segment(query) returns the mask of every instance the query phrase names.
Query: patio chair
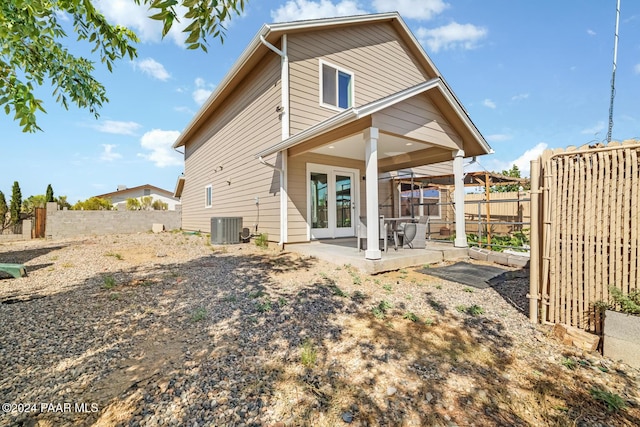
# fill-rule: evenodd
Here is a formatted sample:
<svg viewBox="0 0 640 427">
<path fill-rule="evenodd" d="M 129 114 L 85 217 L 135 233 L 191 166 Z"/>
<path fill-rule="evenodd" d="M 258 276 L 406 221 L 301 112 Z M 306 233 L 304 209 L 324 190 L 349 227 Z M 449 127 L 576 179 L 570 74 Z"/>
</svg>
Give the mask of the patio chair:
<svg viewBox="0 0 640 427">
<path fill-rule="evenodd" d="M 413 249 L 426 249 L 426 233 L 428 220 L 428 216 L 421 216 L 416 224 L 416 222 L 402 223 L 397 232 L 398 236 L 402 239 L 402 247 L 407 246 Z"/>
</svg>

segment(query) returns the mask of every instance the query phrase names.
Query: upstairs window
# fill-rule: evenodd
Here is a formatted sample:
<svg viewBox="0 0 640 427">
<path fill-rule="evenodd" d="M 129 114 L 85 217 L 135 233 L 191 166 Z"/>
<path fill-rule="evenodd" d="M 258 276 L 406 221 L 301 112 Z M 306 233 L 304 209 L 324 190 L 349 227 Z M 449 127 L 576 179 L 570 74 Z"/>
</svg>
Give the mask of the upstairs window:
<svg viewBox="0 0 640 427">
<path fill-rule="evenodd" d="M 351 108 L 353 105 L 353 74 L 347 71 L 338 68 L 327 63 L 321 62 L 321 103 L 326 106 L 343 109 Z"/>
</svg>

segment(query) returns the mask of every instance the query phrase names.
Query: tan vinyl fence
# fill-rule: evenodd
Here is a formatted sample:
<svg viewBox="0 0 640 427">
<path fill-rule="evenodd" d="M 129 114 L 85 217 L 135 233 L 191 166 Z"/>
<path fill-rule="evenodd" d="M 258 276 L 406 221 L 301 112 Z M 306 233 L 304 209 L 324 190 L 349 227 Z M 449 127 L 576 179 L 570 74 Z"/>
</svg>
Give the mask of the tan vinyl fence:
<svg viewBox="0 0 640 427">
<path fill-rule="evenodd" d="M 515 192 L 494 192 L 490 193 L 490 203 L 486 203 L 487 198 L 486 194 L 465 194 L 465 216 L 467 233 L 478 233 L 478 222 L 485 228 L 492 228 L 492 233 L 499 234 L 506 234 L 521 230 L 524 228 L 529 228 L 530 216 L 530 195 L 528 191 Z"/>
<path fill-rule="evenodd" d="M 640 223 L 638 215 L 640 190 L 640 140 L 590 147 L 570 148 L 544 152 L 540 158 L 531 162 L 532 204 L 530 310 L 530 317 L 533 322 L 565 323 L 592 332 L 600 333 L 601 322 L 594 304 L 600 301 L 609 301 L 609 287 L 614 286 L 626 294 L 639 288 Z"/>
</svg>

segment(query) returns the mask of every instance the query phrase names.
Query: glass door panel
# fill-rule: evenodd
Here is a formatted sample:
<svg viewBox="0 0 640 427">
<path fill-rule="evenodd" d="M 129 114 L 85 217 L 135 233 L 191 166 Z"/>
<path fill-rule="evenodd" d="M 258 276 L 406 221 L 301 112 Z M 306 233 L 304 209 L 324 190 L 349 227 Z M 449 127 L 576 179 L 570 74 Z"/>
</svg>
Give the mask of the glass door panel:
<svg viewBox="0 0 640 427">
<path fill-rule="evenodd" d="M 311 207 L 311 221 L 313 229 L 327 229 L 329 225 L 328 222 L 328 193 L 328 175 L 325 173 L 321 173 L 311 172 L 310 183 Z"/>
<path fill-rule="evenodd" d="M 339 228 L 351 227 L 352 221 L 352 180 L 350 176 L 336 175 L 336 189 L 335 193 L 336 201 L 336 227 Z"/>
</svg>

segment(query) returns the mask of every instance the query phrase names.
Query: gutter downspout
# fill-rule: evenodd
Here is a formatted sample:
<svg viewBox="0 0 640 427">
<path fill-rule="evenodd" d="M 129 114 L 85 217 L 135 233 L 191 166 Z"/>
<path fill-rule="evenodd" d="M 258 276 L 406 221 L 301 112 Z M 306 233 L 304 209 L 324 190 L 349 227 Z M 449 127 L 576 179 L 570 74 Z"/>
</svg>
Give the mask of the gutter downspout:
<svg viewBox="0 0 640 427">
<path fill-rule="evenodd" d="M 289 73 L 289 61 L 287 53 L 287 35 L 283 34 L 281 39 L 282 41 L 282 50 L 278 49 L 266 40 L 262 34 L 259 40 L 267 47 L 281 57 L 281 105 L 277 110 L 280 115 L 281 124 L 282 142 L 290 137 L 290 118 L 289 113 L 290 101 L 289 90 L 290 86 Z M 287 163 L 288 153 L 286 149 L 281 151 L 281 168 L 268 164 L 260 157 L 260 162 L 277 170 L 280 172 L 280 240 L 278 244 L 283 250 L 288 238 L 288 184 Z"/>
</svg>

